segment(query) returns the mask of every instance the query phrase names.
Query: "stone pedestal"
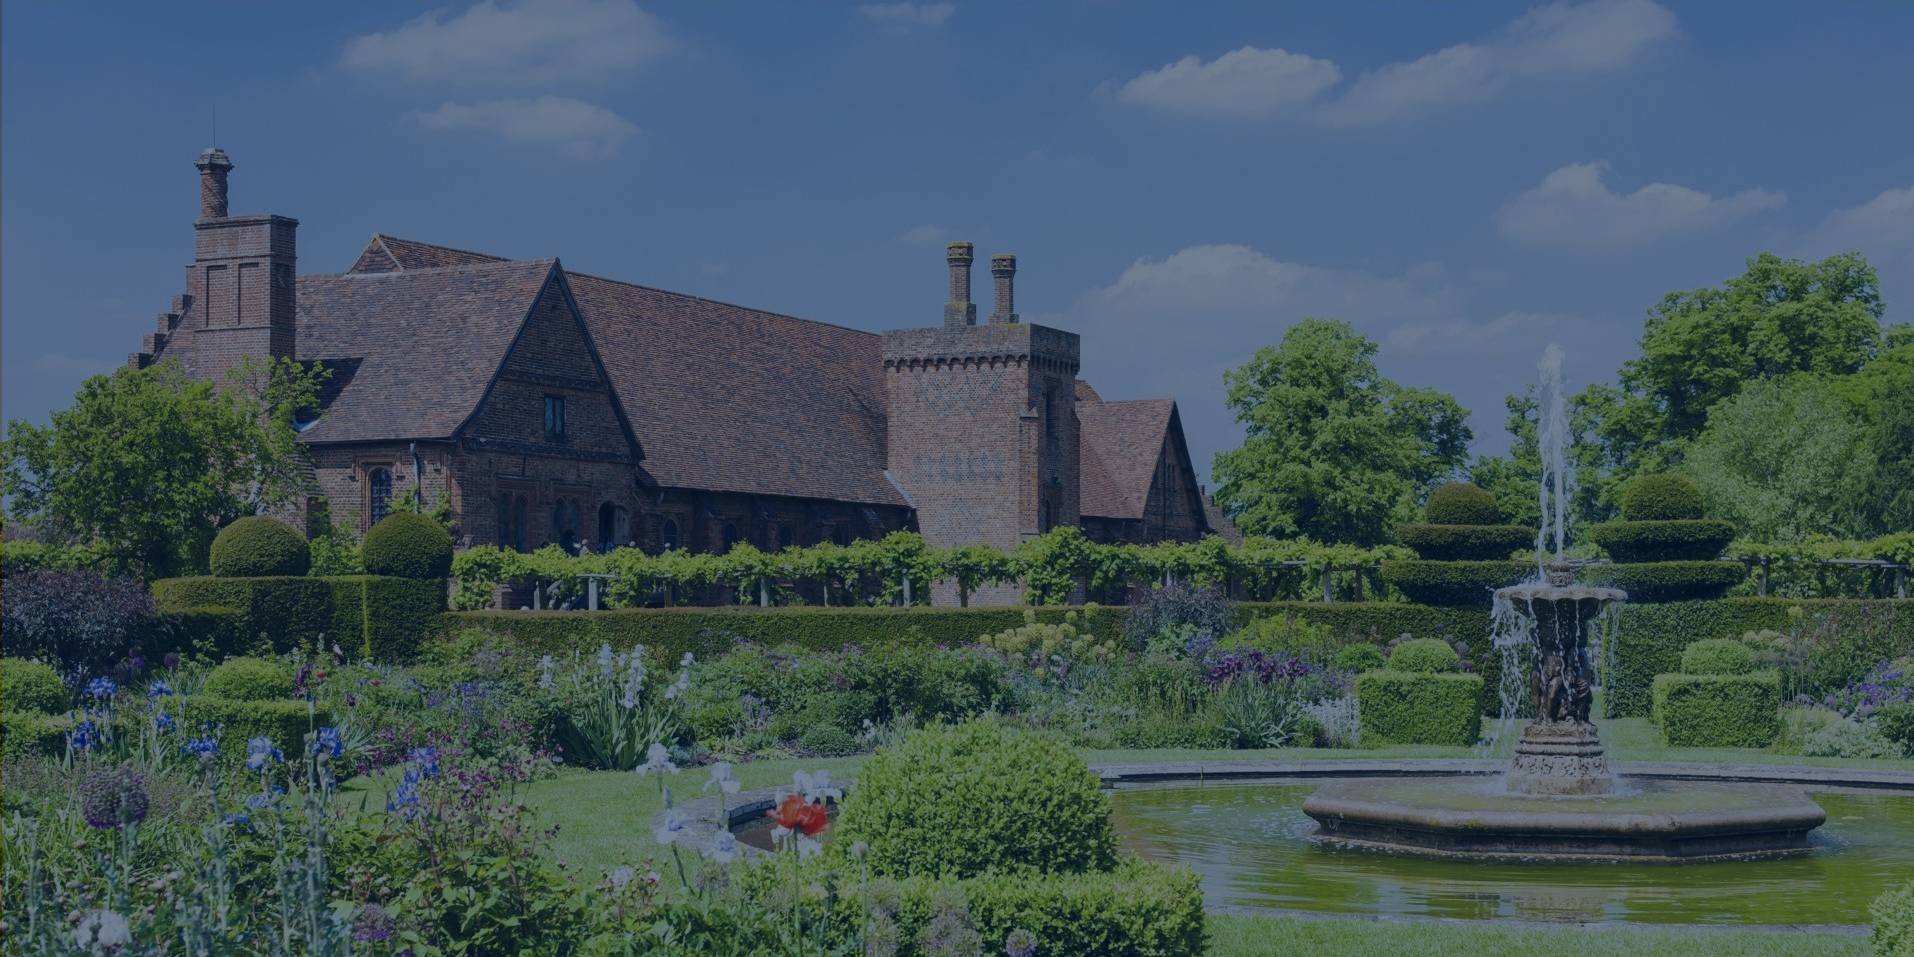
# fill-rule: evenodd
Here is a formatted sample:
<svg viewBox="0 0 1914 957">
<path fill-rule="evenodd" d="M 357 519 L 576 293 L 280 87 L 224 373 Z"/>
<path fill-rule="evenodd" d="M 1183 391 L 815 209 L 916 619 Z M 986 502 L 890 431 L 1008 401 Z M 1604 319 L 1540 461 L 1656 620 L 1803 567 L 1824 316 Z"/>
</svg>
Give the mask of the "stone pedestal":
<svg viewBox="0 0 1914 957">
<path fill-rule="evenodd" d="M 1537 796 L 1584 796 L 1608 794 L 1613 790 L 1613 781 L 1595 725 L 1584 721 L 1536 722 L 1527 725 L 1516 747 L 1514 759 L 1506 780 L 1507 789 L 1512 793 Z"/>
</svg>

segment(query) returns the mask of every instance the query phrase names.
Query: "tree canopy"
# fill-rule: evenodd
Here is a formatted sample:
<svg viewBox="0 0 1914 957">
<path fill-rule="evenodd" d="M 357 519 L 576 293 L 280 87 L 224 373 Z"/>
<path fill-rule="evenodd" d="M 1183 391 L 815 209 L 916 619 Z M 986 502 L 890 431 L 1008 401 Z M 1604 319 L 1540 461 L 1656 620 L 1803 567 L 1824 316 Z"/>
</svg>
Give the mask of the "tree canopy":
<svg viewBox="0 0 1914 957">
<path fill-rule="evenodd" d="M 1419 496 L 1433 483 L 1454 473 L 1465 461 L 1471 435 L 1464 410 L 1451 396 L 1433 390 L 1403 386 L 1380 375 L 1375 365 L 1376 344 L 1340 321 L 1306 318 L 1288 330 L 1278 346 L 1260 348 L 1248 363 L 1226 373 L 1227 403 L 1248 433 L 1242 447 L 1218 453 L 1214 465 L 1219 501 L 1246 533 L 1279 536 L 1305 535 L 1320 540 L 1368 545 L 1390 540 L 1394 524 L 1409 517 Z"/>
<path fill-rule="evenodd" d="M 1854 410 L 1834 393 L 1825 377 L 1803 374 L 1754 381 L 1711 409 L 1704 430 L 1691 445 L 1681 468 L 1700 486 L 1714 516 L 1733 521 L 1742 535 L 1763 542 L 1797 541 L 1814 534 L 1864 538 L 1871 528 L 1863 507 L 1867 484 L 1873 478 L 1875 456 L 1865 424 Z"/>
</svg>

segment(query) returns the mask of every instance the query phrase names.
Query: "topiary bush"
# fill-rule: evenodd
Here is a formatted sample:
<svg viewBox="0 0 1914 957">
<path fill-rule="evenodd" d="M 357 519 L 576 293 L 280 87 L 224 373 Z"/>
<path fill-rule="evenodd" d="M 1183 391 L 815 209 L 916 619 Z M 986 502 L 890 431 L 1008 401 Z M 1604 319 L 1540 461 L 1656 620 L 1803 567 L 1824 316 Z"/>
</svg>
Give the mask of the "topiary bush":
<svg viewBox="0 0 1914 957">
<path fill-rule="evenodd" d="M 0 658 L 0 710 L 56 714 L 66 711 L 69 705 L 68 693 L 58 674 L 52 667 L 41 662 L 18 658 Z"/>
<path fill-rule="evenodd" d="M 1386 657 L 1382 649 L 1374 643 L 1360 642 L 1345 646 L 1337 651 L 1332 660 L 1332 666 L 1339 670 L 1357 673 L 1382 669 L 1385 665 Z"/>
<path fill-rule="evenodd" d="M 1433 490 L 1426 501 L 1424 512 L 1427 523 L 1438 525 L 1471 525 L 1475 526 L 1496 525 L 1502 523 L 1503 518 L 1493 494 L 1469 482 L 1456 482 L 1443 485 Z"/>
<path fill-rule="evenodd" d="M 1704 518 L 1705 504 L 1700 488 L 1691 480 L 1683 476 L 1663 473 L 1640 476 L 1628 482 L 1622 493 L 1620 504 L 1621 519 L 1632 522 L 1647 521 L 1692 520 Z"/>
<path fill-rule="evenodd" d="M 1411 602 L 1439 606 L 1488 608 L 1492 603 L 1494 589 L 1518 583 L 1535 574 L 1535 564 L 1522 561 L 1432 561 L 1419 560 L 1386 560 L 1381 563 L 1380 574 L 1383 581 L 1401 591 Z"/>
<path fill-rule="evenodd" d="M 1914 957 L 1914 880 L 1886 892 L 1872 902 L 1869 912 L 1873 924 L 1870 941 L 1875 957 Z"/>
<path fill-rule="evenodd" d="M 1636 604 L 1720 598 L 1730 589 L 1747 578 L 1747 568 L 1737 561 L 1665 561 L 1635 564 L 1590 565 L 1582 568 L 1582 578 L 1586 583 L 1619 588 L 1627 592 L 1629 603 Z"/>
<path fill-rule="evenodd" d="M 1507 559 L 1516 550 L 1533 547 L 1536 535 L 1535 530 L 1515 525 L 1445 525 L 1420 523 L 1400 525 L 1396 532 L 1401 543 L 1414 550 L 1421 559 L 1448 561 Z"/>
<path fill-rule="evenodd" d="M 1674 560 L 1708 560 L 1718 558 L 1734 537 L 1736 531 L 1730 523 L 1717 520 L 1693 519 L 1658 521 L 1616 521 L 1592 526 L 1588 533 L 1590 540 L 1604 549 L 1617 562 L 1648 562 Z"/>
<path fill-rule="evenodd" d="M 1479 676 L 1448 672 L 1413 672 L 1384 670 L 1364 673 L 1355 680 L 1363 742 L 1367 747 L 1389 744 L 1424 744 L 1466 746 L 1474 744 L 1480 733 L 1480 696 L 1484 682 Z"/>
<path fill-rule="evenodd" d="M 304 538 L 287 524 L 265 516 L 247 516 L 236 520 L 219 531 L 212 543 L 209 556 L 209 569 L 215 577 L 302 576 L 310 569 L 310 550 Z"/>
<path fill-rule="evenodd" d="M 860 841 L 867 846 L 866 862 L 873 873 L 892 876 L 923 875 L 972 876 L 985 873 L 1073 873 L 1110 870 L 1116 859 L 1108 802 L 1097 777 L 1074 751 L 1059 743 L 992 721 L 975 721 L 959 725 L 934 727 L 912 733 L 899 746 L 879 751 L 863 767 L 842 808 L 831 848 L 841 853 Z"/>
<path fill-rule="evenodd" d="M 429 517 L 415 513 L 399 512 L 386 517 L 368 531 L 361 547 L 362 562 L 368 574 L 420 579 L 443 579 L 450 573 L 453 551 L 452 539 L 445 528 Z"/>
<path fill-rule="evenodd" d="M 1763 748 L 1772 744 L 1780 734 L 1780 679 L 1777 673 L 1771 671 L 1747 674 L 1658 674 L 1652 686 L 1653 705 L 1652 716 L 1660 729 L 1663 742 L 1669 746 Z"/>
<path fill-rule="evenodd" d="M 1402 672 L 1433 673 L 1459 671 L 1461 664 L 1460 656 L 1450 645 L 1439 639 L 1428 638 L 1410 640 L 1398 644 L 1389 655 L 1386 666 L 1387 670 Z"/>
<path fill-rule="evenodd" d="M 1741 642 L 1733 639 L 1721 638 L 1717 639 L 1705 639 L 1691 643 L 1684 649 L 1681 659 L 1681 672 L 1687 674 L 1710 675 L 1731 675 L 1751 673 L 1756 670 L 1757 664 L 1752 649 Z"/>
<path fill-rule="evenodd" d="M 219 665 L 209 673 L 201 689 L 203 694 L 238 702 L 266 701 L 292 698 L 295 688 L 293 676 L 282 664 L 254 657 L 235 657 Z"/>
</svg>

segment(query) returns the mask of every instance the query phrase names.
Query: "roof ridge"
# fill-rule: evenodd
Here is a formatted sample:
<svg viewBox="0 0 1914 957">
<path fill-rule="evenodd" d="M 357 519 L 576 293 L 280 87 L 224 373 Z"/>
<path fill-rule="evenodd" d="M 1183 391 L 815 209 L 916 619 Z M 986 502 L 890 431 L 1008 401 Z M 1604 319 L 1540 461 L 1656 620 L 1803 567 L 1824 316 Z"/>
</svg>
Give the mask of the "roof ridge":
<svg viewBox="0 0 1914 957">
<path fill-rule="evenodd" d="M 379 272 L 308 273 L 296 277 L 301 280 L 363 280 L 390 279 L 426 275 L 437 275 L 462 270 L 490 270 L 516 266 L 540 266 L 548 268 L 559 261 L 556 256 L 537 259 L 493 259 L 483 262 Z"/>
<path fill-rule="evenodd" d="M 382 244 L 389 241 L 424 247 L 497 261 L 527 261 L 525 260 L 513 260 L 507 257 L 441 244 L 409 239 L 376 231 L 372 238 Z"/>
<path fill-rule="evenodd" d="M 733 309 L 741 309 L 771 317 L 848 331 L 878 338 L 881 333 L 831 322 L 800 317 L 761 308 L 642 284 L 625 280 L 611 278 L 567 268 L 567 275 L 590 279 L 654 293 L 659 293 Z"/>
</svg>

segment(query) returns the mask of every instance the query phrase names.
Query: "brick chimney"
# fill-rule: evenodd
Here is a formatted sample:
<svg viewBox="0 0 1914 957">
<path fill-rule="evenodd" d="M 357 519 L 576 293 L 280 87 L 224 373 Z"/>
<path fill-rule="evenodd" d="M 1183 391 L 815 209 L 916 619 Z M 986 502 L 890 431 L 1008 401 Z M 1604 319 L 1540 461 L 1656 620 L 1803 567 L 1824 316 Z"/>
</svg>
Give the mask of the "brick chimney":
<svg viewBox="0 0 1914 957">
<path fill-rule="evenodd" d="M 224 218 L 228 216 L 228 192 L 227 177 L 234 165 L 221 149 L 213 147 L 202 152 L 195 164 L 200 173 L 200 219 Z"/>
<path fill-rule="evenodd" d="M 950 328 L 976 325 L 976 307 L 971 301 L 970 281 L 974 246 L 969 242 L 959 241 L 949 243 L 947 247 L 947 262 L 949 269 L 949 298 L 944 309 L 944 325 Z"/>
<path fill-rule="evenodd" d="M 1011 254 L 995 254 L 991 260 L 991 271 L 995 281 L 994 309 L 989 318 L 990 323 L 1016 323 L 1020 320 L 1014 310 L 1014 276 L 1016 272 L 1016 257 Z"/>
</svg>

